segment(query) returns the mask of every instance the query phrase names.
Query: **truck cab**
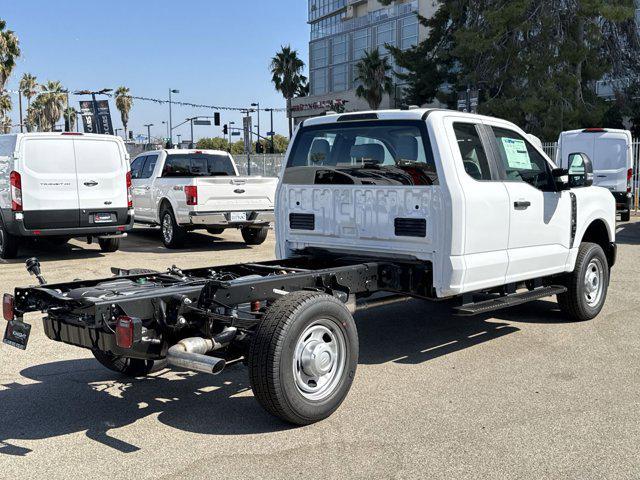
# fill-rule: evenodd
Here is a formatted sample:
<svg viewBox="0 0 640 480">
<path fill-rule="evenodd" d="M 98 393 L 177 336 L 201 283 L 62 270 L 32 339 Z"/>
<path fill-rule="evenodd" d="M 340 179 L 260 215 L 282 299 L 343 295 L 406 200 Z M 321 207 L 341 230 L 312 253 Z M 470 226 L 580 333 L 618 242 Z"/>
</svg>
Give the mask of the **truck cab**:
<svg viewBox="0 0 640 480">
<path fill-rule="evenodd" d="M 615 203 L 608 189 L 592 186 L 570 188 L 559 181 L 562 172 L 526 134 L 515 125 L 500 119 L 452 111 L 416 109 L 326 116 L 305 121 L 298 130 L 288 153 L 277 195 L 276 223 L 278 255 L 284 258 L 315 250 L 426 262 L 432 265 L 434 295 L 443 298 L 573 271 L 581 241 L 596 238 L 612 263 L 614 257 Z"/>
</svg>

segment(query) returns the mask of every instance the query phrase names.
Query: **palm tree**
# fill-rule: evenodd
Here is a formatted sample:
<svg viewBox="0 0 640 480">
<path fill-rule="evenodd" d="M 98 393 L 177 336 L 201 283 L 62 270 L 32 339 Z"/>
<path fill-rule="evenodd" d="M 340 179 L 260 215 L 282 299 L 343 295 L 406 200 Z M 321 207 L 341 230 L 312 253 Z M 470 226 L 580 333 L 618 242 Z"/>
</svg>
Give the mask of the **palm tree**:
<svg viewBox="0 0 640 480">
<path fill-rule="evenodd" d="M 280 51 L 272 58 L 270 66 L 272 77 L 272 81 L 277 91 L 281 92 L 287 103 L 287 116 L 289 120 L 289 136 L 292 136 L 291 99 L 295 96 L 299 89 L 301 84 L 306 83 L 307 79 L 301 73 L 305 65 L 303 61 L 299 58 L 297 50 L 292 50 L 290 46 L 282 46 Z"/>
<path fill-rule="evenodd" d="M 3 116 L 0 120 L 0 131 L 5 134 L 7 134 L 11 132 L 11 128 L 12 124 L 11 118 L 7 116 Z"/>
<path fill-rule="evenodd" d="M 130 94 L 130 90 L 126 87 L 122 86 L 117 88 L 115 92 L 115 100 L 116 106 L 119 111 L 121 116 L 121 120 L 124 128 L 125 138 L 127 134 L 127 127 L 129 119 L 129 113 L 133 105 L 133 100 Z"/>
<path fill-rule="evenodd" d="M 37 82 L 37 78 L 29 73 L 25 73 L 22 77 L 19 84 L 19 89 L 22 94 L 27 100 L 27 109 L 31 103 L 31 98 L 36 95 L 38 86 Z"/>
<path fill-rule="evenodd" d="M 356 79 L 360 84 L 356 90 L 356 95 L 361 98 L 365 99 L 372 110 L 377 110 L 382 102 L 384 93 L 390 94 L 393 89 L 393 81 L 389 73 L 392 69 L 387 58 L 381 56 L 379 50 L 377 49 L 372 51 L 367 51 L 362 59 L 356 65 L 357 74 Z"/>
<path fill-rule="evenodd" d="M 42 97 L 38 96 L 31 104 L 28 108 L 26 113 L 25 124 L 27 132 L 31 132 L 35 130 L 40 131 L 47 131 L 48 129 L 46 123 L 43 113 L 44 107 L 42 101 Z"/>
<path fill-rule="evenodd" d="M 45 125 L 42 124 L 42 116 L 44 118 L 46 125 L 48 131 L 52 131 L 58 121 L 62 115 L 64 107 L 66 103 L 66 92 L 62 85 L 59 81 L 48 81 L 47 83 L 41 86 L 43 93 L 36 99 L 42 101 L 42 109 L 43 107 L 40 127 L 44 130 Z"/>
<path fill-rule="evenodd" d="M 11 98 L 8 93 L 4 92 L 0 93 L 0 117 L 4 117 L 11 109 L 12 107 L 12 103 Z"/>
<path fill-rule="evenodd" d="M 18 38 L 12 30 L 6 30 L 6 23 L 4 20 L 0 20 L 0 90 L 4 89 L 7 80 L 11 74 L 16 64 L 16 60 L 20 54 L 19 42 Z"/>
<path fill-rule="evenodd" d="M 76 109 L 68 105 L 63 112 L 63 116 L 65 120 L 65 124 L 67 131 L 74 131 L 76 126 L 77 117 L 78 113 L 77 113 Z"/>
</svg>

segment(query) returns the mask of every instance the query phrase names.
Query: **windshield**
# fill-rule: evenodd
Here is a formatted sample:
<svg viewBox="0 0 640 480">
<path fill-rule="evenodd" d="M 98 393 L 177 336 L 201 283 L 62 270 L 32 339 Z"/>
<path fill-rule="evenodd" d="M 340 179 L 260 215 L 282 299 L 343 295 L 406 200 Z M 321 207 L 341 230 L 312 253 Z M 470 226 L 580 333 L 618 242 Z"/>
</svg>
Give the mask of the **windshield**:
<svg viewBox="0 0 640 480">
<path fill-rule="evenodd" d="M 209 176 L 236 176 L 231 159 L 227 156 L 223 155 L 200 153 L 192 153 L 190 154 L 171 154 L 167 156 L 162 176 L 165 177 L 186 177 Z"/>
<path fill-rule="evenodd" d="M 365 122 L 335 123 L 314 127 L 303 128 L 298 134 L 288 162 L 284 181 L 288 183 L 394 184 L 419 185 L 432 185 L 436 180 L 435 167 L 424 123 L 417 121 L 369 121 Z"/>
</svg>

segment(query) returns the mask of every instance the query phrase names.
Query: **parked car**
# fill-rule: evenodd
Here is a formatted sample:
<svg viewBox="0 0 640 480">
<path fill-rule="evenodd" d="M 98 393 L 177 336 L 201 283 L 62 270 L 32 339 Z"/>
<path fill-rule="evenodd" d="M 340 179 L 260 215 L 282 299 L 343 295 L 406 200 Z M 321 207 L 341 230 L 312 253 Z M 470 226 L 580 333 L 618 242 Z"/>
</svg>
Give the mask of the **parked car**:
<svg viewBox="0 0 640 480">
<path fill-rule="evenodd" d="M 294 424 L 306 425 L 330 416 L 346 398 L 356 373 L 359 346 L 357 328 L 352 315 L 364 301 L 368 307 L 416 298 L 427 300 L 458 298 L 457 315 L 475 315 L 556 295 L 565 319 L 582 321 L 594 318 L 603 308 L 608 291 L 610 270 L 616 260 L 614 199 L 606 189 L 592 186 L 592 169 L 587 155 L 573 151 L 570 170 L 560 169 L 516 126 L 504 120 L 453 111 L 423 109 L 331 115 L 304 121 L 296 131 L 278 187 L 276 209 L 277 260 L 182 270 L 175 266 L 164 272 L 113 269 L 117 277 L 47 285 L 35 260 L 27 268 L 40 279 L 40 287 L 20 288 L 4 296 L 5 342 L 26 349 L 30 327 L 22 318 L 27 311 L 45 311 L 44 331 L 50 339 L 90 349 L 98 361 L 110 369 L 133 377 L 148 374 L 156 362 L 165 359 L 172 366 L 216 375 L 227 363 L 244 360 L 255 397 L 268 412 Z M 399 328 L 390 316 L 388 329 Z"/>
<path fill-rule="evenodd" d="M 133 226 L 133 218 L 129 161 L 123 141 L 118 136 L 66 133 L 33 133 L 0 135 L 0 258 L 16 258 L 23 237 L 42 237 L 58 243 L 65 242 L 73 237 L 85 237 L 90 241 L 97 239 L 102 250 L 106 252 L 118 251 L 120 239 Z"/>
<path fill-rule="evenodd" d="M 234 160 L 227 152 L 211 150 L 159 150 L 142 153 L 134 159 L 131 166 L 135 215 L 137 222 L 161 226 L 162 240 L 167 248 L 179 248 L 183 246 L 187 232 L 198 229 L 205 229 L 213 234 L 219 234 L 228 228 L 239 228 L 247 245 L 257 245 L 265 242 L 270 224 L 273 220 L 274 197 L 277 179 L 254 176 L 240 177 Z"/>
<path fill-rule="evenodd" d="M 594 184 L 608 189 L 613 195 L 616 201 L 616 207 L 623 221 L 629 221 L 632 204 L 632 185 L 633 171 L 632 138 L 631 131 L 605 128 L 588 128 L 586 129 L 562 132 L 559 137 L 556 158 L 556 163 L 561 167 L 567 168 L 569 155 L 573 152 L 579 151 L 587 154 L 592 161 L 594 173 Z"/>
</svg>

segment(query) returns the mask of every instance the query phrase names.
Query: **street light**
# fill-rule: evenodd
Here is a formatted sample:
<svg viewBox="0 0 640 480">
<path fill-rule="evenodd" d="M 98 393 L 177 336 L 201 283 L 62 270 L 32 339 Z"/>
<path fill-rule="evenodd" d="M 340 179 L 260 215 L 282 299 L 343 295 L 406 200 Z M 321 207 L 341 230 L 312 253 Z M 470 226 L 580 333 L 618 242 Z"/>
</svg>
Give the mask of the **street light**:
<svg viewBox="0 0 640 480">
<path fill-rule="evenodd" d="M 260 128 L 260 106 L 259 102 L 258 102 L 250 104 L 253 107 L 257 107 L 257 127 L 258 141 L 259 143 L 261 138 L 260 133 L 261 135 Z"/>
<path fill-rule="evenodd" d="M 98 113 L 96 98 L 96 95 L 101 94 L 99 95 L 106 94 L 113 90 L 110 88 L 105 88 L 97 91 L 87 90 L 81 90 L 73 92 L 74 95 L 92 95 L 93 122 L 95 122 L 97 133 L 105 133 L 102 128 L 101 124 L 98 121 L 97 113 Z"/>
<path fill-rule="evenodd" d="M 167 133 L 166 137 L 168 140 L 170 135 L 169 132 L 169 126 L 168 122 L 164 121 L 161 122 L 163 123 L 161 124 L 166 125 Z"/>
<path fill-rule="evenodd" d="M 273 113 L 274 109 L 272 108 L 266 108 L 265 111 L 269 111 L 270 112 L 271 126 L 269 134 L 270 134 L 271 140 L 271 154 L 275 153 L 274 137 L 273 118 Z"/>
<path fill-rule="evenodd" d="M 181 92 L 177 89 L 171 89 L 170 87 L 169 92 L 169 132 L 170 144 L 173 145 L 172 137 L 173 133 L 172 122 L 172 94 L 178 94 Z"/>
<path fill-rule="evenodd" d="M 229 152 L 231 152 L 231 146 L 232 138 L 231 140 L 232 134 L 232 129 L 234 128 L 231 126 L 237 124 L 233 121 L 230 121 L 229 124 L 228 134 L 229 140 Z"/>
<path fill-rule="evenodd" d="M 181 134 L 177 134 L 178 140 L 178 148 L 181 148 Z"/>
<path fill-rule="evenodd" d="M 155 125 L 153 124 L 145 124 L 144 126 L 146 127 L 148 131 L 148 135 L 147 140 L 148 138 L 148 142 L 149 146 L 151 143 L 151 139 L 150 128 Z"/>
</svg>

